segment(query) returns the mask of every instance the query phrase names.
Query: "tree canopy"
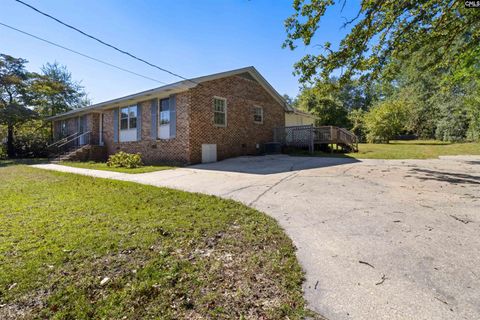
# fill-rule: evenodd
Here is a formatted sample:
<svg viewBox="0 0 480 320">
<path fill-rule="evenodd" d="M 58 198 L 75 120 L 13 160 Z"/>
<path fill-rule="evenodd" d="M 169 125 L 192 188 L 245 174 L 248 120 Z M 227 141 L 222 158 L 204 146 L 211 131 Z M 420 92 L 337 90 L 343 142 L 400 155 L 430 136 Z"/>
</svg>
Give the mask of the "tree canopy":
<svg viewBox="0 0 480 320">
<path fill-rule="evenodd" d="M 52 63 L 47 63 L 42 67 L 41 72 L 32 83 L 32 88 L 31 92 L 34 99 L 35 110 L 40 114 L 44 116 L 51 116 L 81 107 L 86 106 L 88 102 L 84 88 L 80 83 L 73 80 L 71 74 L 66 67 L 56 62 Z"/>
<path fill-rule="evenodd" d="M 378 79 L 388 65 L 395 60 L 406 60 L 421 48 L 430 61 L 429 67 L 456 66 L 466 62 L 462 58 L 477 50 L 480 39 L 480 10 L 465 8 L 463 2 L 452 0 L 400 1 L 378 0 L 362 0 L 360 9 L 356 15 L 342 25 L 352 29 L 341 41 L 337 49 L 328 42 L 319 45 L 324 51 L 318 54 L 308 54 L 295 64 L 295 72 L 299 75 L 302 82 L 315 82 L 322 78 L 327 79 L 336 70 L 342 69 L 341 81 L 356 76 L 362 76 L 369 80 Z M 321 0 L 294 0 L 293 5 L 295 13 L 285 21 L 287 36 L 284 46 L 294 50 L 300 41 L 306 46 L 311 45 L 315 35 L 321 28 L 321 19 L 329 8 L 339 2 L 343 6 L 349 5 L 347 1 Z"/>
<path fill-rule="evenodd" d="M 384 0 L 376 1 L 362 0 L 359 13 L 344 23 L 344 27 L 351 28 L 335 49 L 330 42 L 318 45 L 323 49 L 318 55 L 308 54 L 295 64 L 294 69 L 304 87 L 296 101 L 309 101 L 307 110 L 314 111 L 320 119 L 327 119 L 332 126 L 340 121 L 325 116 L 326 111 L 345 120 L 344 114 L 348 113 L 346 126 L 361 136 L 373 141 L 387 141 L 398 134 L 406 134 L 429 139 L 434 138 L 448 141 L 469 140 L 480 141 L 480 10 L 465 8 L 463 2 L 433 0 L 396 2 Z M 314 44 L 316 33 L 322 31 L 321 20 L 329 8 L 337 4 L 348 5 L 347 1 L 321 0 L 294 0 L 295 13 L 286 20 L 287 37 L 284 46 L 294 50 L 300 41 L 307 46 Z M 321 99 L 311 99 L 312 93 Z"/>
<path fill-rule="evenodd" d="M 14 126 L 27 121 L 35 116 L 35 113 L 27 107 L 28 103 L 28 98 L 29 82 L 33 75 L 28 73 L 25 68 L 26 60 L 19 58 L 15 58 L 4 54 L 0 54 L 0 124 L 7 126 L 7 153 L 10 157 L 14 155 L 13 137 L 14 133 Z"/>
<path fill-rule="evenodd" d="M 27 61 L 21 58 L 17 58 L 4 54 L 0 54 L 0 124 L 7 127 L 7 155 L 12 158 L 16 154 L 15 135 L 15 130 L 21 132 L 23 136 L 36 136 L 40 131 L 33 127 L 20 130 L 20 126 L 34 119 L 42 120 L 46 117 L 83 106 L 88 102 L 83 87 L 77 82 L 73 81 L 70 73 L 65 67 L 55 63 L 51 64 L 47 63 L 42 69 L 41 73 L 30 72 L 26 68 Z M 45 124 L 40 121 L 35 124 L 42 126 Z M 42 133 L 43 139 L 46 135 Z"/>
</svg>

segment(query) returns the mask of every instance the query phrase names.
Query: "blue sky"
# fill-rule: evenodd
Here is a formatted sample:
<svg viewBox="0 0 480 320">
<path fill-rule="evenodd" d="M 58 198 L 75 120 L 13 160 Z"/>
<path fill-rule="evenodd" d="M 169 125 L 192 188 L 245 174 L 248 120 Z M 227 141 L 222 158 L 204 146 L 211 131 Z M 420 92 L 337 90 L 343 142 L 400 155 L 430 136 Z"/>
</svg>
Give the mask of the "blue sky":
<svg viewBox="0 0 480 320">
<path fill-rule="evenodd" d="M 142 58 L 186 77 L 195 77 L 252 65 L 256 67 L 271 84 L 282 94 L 297 95 L 299 86 L 298 79 L 292 75 L 293 66 L 304 54 L 321 50 L 315 47 L 305 48 L 302 44 L 294 51 L 280 48 L 285 38 L 284 20 L 293 13 L 292 0 L 177 0 L 173 1 L 159 0 L 141 1 L 101 0 L 64 1 L 56 0 L 24 0 L 39 9 Z M 162 85 L 157 83 L 117 70 L 44 43 L 0 26 L 0 52 L 27 59 L 29 70 L 38 71 L 44 63 L 58 61 L 71 71 L 75 80 L 81 80 L 92 102 L 99 102 Z M 145 65 L 104 46 L 57 23 L 12 0 L 1 0 L 0 22 L 4 23 L 81 52 L 167 83 L 175 82 L 179 79 Z M 312 44 L 318 44 L 328 41 L 337 44 L 347 31 L 341 27 L 345 17 L 353 17 L 358 9 L 358 1 L 351 1 L 341 12 L 340 6 L 331 7 L 323 19 L 317 36 Z"/>
</svg>

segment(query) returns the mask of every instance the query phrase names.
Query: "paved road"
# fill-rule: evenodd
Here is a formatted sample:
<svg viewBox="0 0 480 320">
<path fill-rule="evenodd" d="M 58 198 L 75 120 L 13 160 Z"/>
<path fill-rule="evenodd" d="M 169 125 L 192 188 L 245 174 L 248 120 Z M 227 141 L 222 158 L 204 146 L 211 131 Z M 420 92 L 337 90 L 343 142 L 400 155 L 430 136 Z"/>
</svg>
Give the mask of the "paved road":
<svg viewBox="0 0 480 320">
<path fill-rule="evenodd" d="M 306 272 L 305 294 L 311 308 L 329 319 L 480 319 L 480 157 L 446 157 L 435 160 L 364 160 L 275 156 L 242 157 L 211 164 L 158 172 L 134 175 L 81 169 L 52 165 L 37 165 L 36 167 L 117 179 L 211 194 L 234 199 L 256 208 L 276 218 L 293 240 L 298 249 L 297 255 Z"/>
</svg>

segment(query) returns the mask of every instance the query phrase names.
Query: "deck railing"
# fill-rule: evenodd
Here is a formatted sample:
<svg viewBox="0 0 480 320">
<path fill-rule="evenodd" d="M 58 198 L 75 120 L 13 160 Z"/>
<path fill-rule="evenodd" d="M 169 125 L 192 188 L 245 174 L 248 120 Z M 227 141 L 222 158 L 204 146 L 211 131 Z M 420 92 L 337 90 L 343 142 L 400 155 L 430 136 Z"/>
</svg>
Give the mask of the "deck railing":
<svg viewBox="0 0 480 320">
<path fill-rule="evenodd" d="M 293 147 L 304 148 L 308 147 L 310 151 L 313 151 L 315 145 L 328 144 L 335 144 L 341 146 L 345 146 L 355 151 L 358 151 L 358 140 L 355 134 L 343 128 L 332 126 L 322 126 L 316 127 L 312 125 L 307 125 L 305 126 L 297 126 L 279 127 L 274 129 L 274 141 L 288 147 Z"/>
</svg>

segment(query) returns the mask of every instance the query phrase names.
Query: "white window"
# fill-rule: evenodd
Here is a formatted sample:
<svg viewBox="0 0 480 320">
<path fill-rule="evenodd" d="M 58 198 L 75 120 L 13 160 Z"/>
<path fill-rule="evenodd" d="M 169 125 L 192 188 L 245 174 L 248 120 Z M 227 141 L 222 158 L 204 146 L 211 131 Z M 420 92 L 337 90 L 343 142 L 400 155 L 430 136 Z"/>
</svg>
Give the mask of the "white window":
<svg viewBox="0 0 480 320">
<path fill-rule="evenodd" d="M 169 139 L 170 137 L 170 121 L 171 123 L 170 114 L 170 107 L 169 103 L 170 99 L 166 98 L 167 99 L 161 99 L 159 104 L 158 117 L 158 137 L 161 139 Z"/>
<path fill-rule="evenodd" d="M 137 126 L 137 108 L 136 104 L 131 106 L 125 107 L 120 109 L 120 141 L 124 142 L 129 141 L 137 141 L 137 134 L 136 130 Z"/>
<path fill-rule="evenodd" d="M 264 118 L 263 113 L 263 109 L 264 108 L 255 106 L 254 109 L 254 115 L 253 113 L 254 122 L 259 124 L 263 124 L 263 120 Z"/>
<path fill-rule="evenodd" d="M 213 105 L 214 117 L 214 125 L 222 127 L 226 127 L 227 123 L 227 107 L 226 98 L 214 97 Z"/>
<path fill-rule="evenodd" d="M 132 106 L 121 108 L 120 117 L 120 130 L 125 130 L 136 129 L 137 125 L 137 106 L 135 105 L 133 106 Z"/>
</svg>

